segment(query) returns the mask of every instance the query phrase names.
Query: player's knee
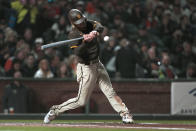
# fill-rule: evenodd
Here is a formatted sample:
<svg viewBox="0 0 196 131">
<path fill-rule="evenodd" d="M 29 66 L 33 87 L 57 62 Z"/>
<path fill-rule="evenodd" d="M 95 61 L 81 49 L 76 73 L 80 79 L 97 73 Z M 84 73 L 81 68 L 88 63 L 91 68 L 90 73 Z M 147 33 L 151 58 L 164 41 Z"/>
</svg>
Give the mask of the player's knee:
<svg viewBox="0 0 196 131">
<path fill-rule="evenodd" d="M 78 103 L 79 106 L 85 106 L 86 105 L 86 101 L 84 100 L 79 100 Z"/>
</svg>

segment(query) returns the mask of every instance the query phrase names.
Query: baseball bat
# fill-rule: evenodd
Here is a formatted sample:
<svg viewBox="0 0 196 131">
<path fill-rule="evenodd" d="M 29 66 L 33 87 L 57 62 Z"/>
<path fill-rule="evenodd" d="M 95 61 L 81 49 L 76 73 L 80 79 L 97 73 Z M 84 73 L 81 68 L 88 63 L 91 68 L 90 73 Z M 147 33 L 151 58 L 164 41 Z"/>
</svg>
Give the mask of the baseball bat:
<svg viewBox="0 0 196 131">
<path fill-rule="evenodd" d="M 47 48 L 55 47 L 64 45 L 70 43 L 71 43 L 78 40 L 82 40 L 83 38 L 84 37 L 80 37 L 78 38 L 77 38 L 66 40 L 56 42 L 48 44 L 41 46 L 41 50 L 43 50 Z"/>
</svg>

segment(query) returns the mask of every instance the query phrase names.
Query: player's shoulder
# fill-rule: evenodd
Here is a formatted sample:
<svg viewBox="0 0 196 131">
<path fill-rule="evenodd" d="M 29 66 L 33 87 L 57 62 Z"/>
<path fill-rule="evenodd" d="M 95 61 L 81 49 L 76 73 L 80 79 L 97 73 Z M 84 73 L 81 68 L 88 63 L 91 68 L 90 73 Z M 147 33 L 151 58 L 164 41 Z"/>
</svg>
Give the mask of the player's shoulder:
<svg viewBox="0 0 196 131">
<path fill-rule="evenodd" d="M 101 23 L 95 20 L 88 20 L 86 21 L 94 25 L 95 24 L 101 24 Z"/>
<path fill-rule="evenodd" d="M 104 27 L 100 22 L 93 20 L 89 20 L 89 23 L 90 21 L 93 26 L 93 29 L 99 32 L 99 33 L 103 33 L 102 32 L 104 28 Z"/>
<path fill-rule="evenodd" d="M 101 23 L 97 21 L 93 20 L 88 20 L 88 22 L 92 24 L 94 29 L 96 29 L 102 27 L 103 27 Z"/>
</svg>

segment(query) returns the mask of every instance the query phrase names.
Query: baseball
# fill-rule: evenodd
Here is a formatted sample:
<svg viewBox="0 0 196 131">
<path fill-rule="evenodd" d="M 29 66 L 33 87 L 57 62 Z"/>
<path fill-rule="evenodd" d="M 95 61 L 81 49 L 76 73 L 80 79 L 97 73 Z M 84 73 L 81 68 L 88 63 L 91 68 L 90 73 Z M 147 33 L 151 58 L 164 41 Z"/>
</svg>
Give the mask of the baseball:
<svg viewBox="0 0 196 131">
<path fill-rule="evenodd" d="M 109 36 L 104 36 L 104 40 L 106 43 L 109 39 Z"/>
</svg>

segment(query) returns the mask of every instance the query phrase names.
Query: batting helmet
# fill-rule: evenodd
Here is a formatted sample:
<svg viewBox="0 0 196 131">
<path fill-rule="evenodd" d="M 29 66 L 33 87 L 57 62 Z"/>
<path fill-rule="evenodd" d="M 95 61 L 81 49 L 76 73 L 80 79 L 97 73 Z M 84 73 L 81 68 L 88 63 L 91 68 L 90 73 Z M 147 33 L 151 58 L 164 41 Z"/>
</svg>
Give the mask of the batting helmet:
<svg viewBox="0 0 196 131">
<path fill-rule="evenodd" d="M 81 24 L 82 23 L 86 20 L 85 16 L 82 14 L 80 10 L 76 9 L 71 9 L 69 12 L 68 17 L 69 15 L 69 20 L 70 20 L 72 24 L 77 25 Z"/>
</svg>

